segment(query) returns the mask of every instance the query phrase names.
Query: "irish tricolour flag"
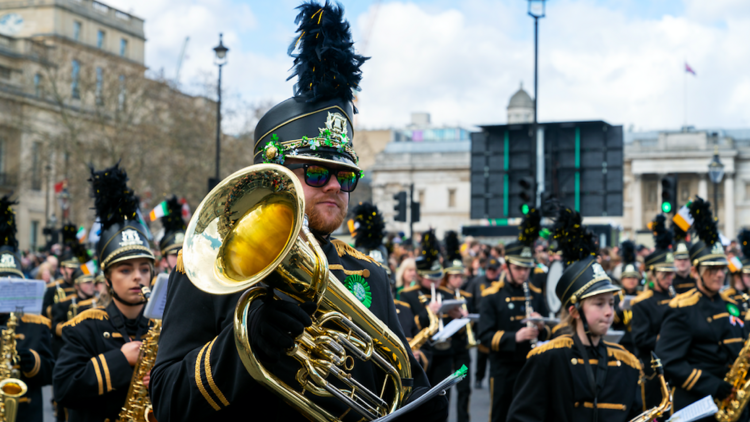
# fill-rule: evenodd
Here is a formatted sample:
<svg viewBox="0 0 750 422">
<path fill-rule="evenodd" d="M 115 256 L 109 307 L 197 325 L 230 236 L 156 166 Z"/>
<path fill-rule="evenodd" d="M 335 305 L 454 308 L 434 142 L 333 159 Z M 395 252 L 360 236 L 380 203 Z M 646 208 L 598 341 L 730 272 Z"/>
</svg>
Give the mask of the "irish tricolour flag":
<svg viewBox="0 0 750 422">
<path fill-rule="evenodd" d="M 86 237 L 86 230 L 84 226 L 81 226 L 78 230 L 76 236 L 77 240 L 78 238 L 79 243 L 83 243 Z"/>
<path fill-rule="evenodd" d="M 82 265 L 81 266 L 80 268 L 82 272 L 86 275 L 92 275 L 96 274 L 97 268 L 97 264 L 96 260 L 91 260 L 86 263 Z"/>
<path fill-rule="evenodd" d="M 167 206 L 167 202 L 163 201 L 153 209 L 150 213 L 150 217 L 151 221 L 155 221 L 159 218 L 169 215 L 169 210 Z"/>
<path fill-rule="evenodd" d="M 673 220 L 683 231 L 687 232 L 692 225 L 694 220 L 690 214 L 689 209 L 691 202 L 686 203 L 688 204 L 682 206 L 673 218 Z"/>
<path fill-rule="evenodd" d="M 743 266 L 739 258 L 735 256 L 733 258 L 728 261 L 728 266 L 731 272 L 734 273 L 738 272 Z"/>
</svg>

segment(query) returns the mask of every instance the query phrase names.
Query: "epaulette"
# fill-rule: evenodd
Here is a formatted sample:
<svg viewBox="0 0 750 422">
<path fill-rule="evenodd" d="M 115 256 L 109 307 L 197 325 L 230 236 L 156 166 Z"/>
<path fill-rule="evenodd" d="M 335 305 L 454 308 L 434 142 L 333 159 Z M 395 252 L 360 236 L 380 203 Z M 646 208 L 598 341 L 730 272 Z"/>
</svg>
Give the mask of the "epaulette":
<svg viewBox="0 0 750 422">
<path fill-rule="evenodd" d="M 720 295 L 722 299 L 726 301 L 730 301 L 735 304 L 734 298 L 733 300 L 732 296 L 736 295 L 736 290 L 732 287 L 730 287 L 720 292 Z"/>
<path fill-rule="evenodd" d="M 450 290 L 450 289 L 445 286 L 439 286 L 438 289 L 451 295 L 455 295 L 455 292 Z"/>
<path fill-rule="evenodd" d="M 534 274 L 546 274 L 546 273 L 542 268 L 536 267 L 534 269 Z"/>
<path fill-rule="evenodd" d="M 377 265 L 383 268 L 385 268 L 378 262 L 373 258 L 361 252 L 342 241 L 334 238 L 331 242 L 334 246 L 339 257 L 344 257 L 342 256 L 348 255 L 360 260 L 368 261 Z"/>
<path fill-rule="evenodd" d="M 77 294 L 71 294 L 58 301 L 58 303 L 66 302 L 71 300 L 76 297 L 77 297 Z"/>
<path fill-rule="evenodd" d="M 559 323 L 553 327 L 551 331 L 552 334 L 556 333 L 557 331 L 566 327 L 568 327 L 568 324 L 564 323 Z"/>
<path fill-rule="evenodd" d="M 420 289 L 421 286 L 419 285 L 415 285 L 413 286 L 407 287 L 402 290 L 401 293 L 405 293 L 413 291 Z"/>
<path fill-rule="evenodd" d="M 175 271 L 179 272 L 183 274 L 186 274 L 184 267 L 183 260 L 183 250 L 181 249 L 178 253 L 177 259 L 175 267 Z"/>
<path fill-rule="evenodd" d="M 669 302 L 669 306 L 672 308 L 681 308 L 695 305 L 700 300 L 701 294 L 694 288 L 678 295 Z"/>
<path fill-rule="evenodd" d="M 36 324 L 45 325 L 51 329 L 51 323 L 50 319 L 40 315 L 28 314 L 24 314 L 21 319 L 23 323 L 32 323 Z"/>
<path fill-rule="evenodd" d="M 608 351 L 608 356 L 612 357 L 638 370 L 642 370 L 641 364 L 638 360 L 632 353 L 628 352 L 625 348 L 618 344 L 604 341 Z"/>
<path fill-rule="evenodd" d="M 631 307 L 640 302 L 653 296 L 653 290 L 645 290 L 639 294 L 634 298 L 630 301 Z"/>
<path fill-rule="evenodd" d="M 459 289 L 460 294 L 465 297 L 472 297 L 473 295 L 474 294 Z"/>
<path fill-rule="evenodd" d="M 50 282 L 46 284 L 46 288 L 49 288 L 54 287 L 60 284 L 62 280 L 57 280 Z"/>
<path fill-rule="evenodd" d="M 94 298 L 91 298 L 77 303 L 78 306 L 87 306 L 93 304 Z"/>
<path fill-rule="evenodd" d="M 492 282 L 491 286 L 483 290 L 481 294 L 483 298 L 484 297 L 497 293 L 500 289 L 504 287 L 504 282 L 502 278 L 501 280 L 494 282 Z"/>
<path fill-rule="evenodd" d="M 407 303 L 399 300 L 394 299 L 394 303 L 408 308 L 411 308 L 410 304 Z"/>
<path fill-rule="evenodd" d="M 537 294 L 541 294 L 542 292 L 541 288 L 538 287 L 534 285 L 531 282 L 527 282 L 528 288 L 532 291 Z"/>
<path fill-rule="evenodd" d="M 571 334 L 565 334 L 548 342 L 544 345 L 538 346 L 530 351 L 527 356 L 527 359 L 533 356 L 546 352 L 550 350 L 564 348 L 570 348 L 573 346 L 574 342 Z"/>
<path fill-rule="evenodd" d="M 97 308 L 86 310 L 78 315 L 72 319 L 66 322 L 62 326 L 63 328 L 76 325 L 82 321 L 90 319 L 101 320 L 108 320 L 109 318 L 107 312 L 102 309 Z"/>
</svg>

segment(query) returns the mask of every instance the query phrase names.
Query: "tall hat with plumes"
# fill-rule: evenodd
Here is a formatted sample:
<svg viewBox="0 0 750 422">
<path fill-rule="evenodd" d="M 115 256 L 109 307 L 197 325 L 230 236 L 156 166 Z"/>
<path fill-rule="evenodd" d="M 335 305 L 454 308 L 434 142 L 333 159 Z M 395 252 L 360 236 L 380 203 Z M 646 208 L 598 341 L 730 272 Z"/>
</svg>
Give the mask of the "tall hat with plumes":
<svg viewBox="0 0 750 422">
<path fill-rule="evenodd" d="M 687 240 L 687 233 L 677 224 L 673 221 L 671 228 L 673 235 L 673 243 L 674 259 L 689 259 L 689 250 Z"/>
<path fill-rule="evenodd" d="M 20 256 L 18 252 L 18 243 L 16 237 L 17 228 L 16 227 L 15 212 L 12 207 L 18 203 L 12 200 L 7 195 L 0 198 L 0 277 L 16 277 L 25 278 L 22 269 Z"/>
<path fill-rule="evenodd" d="M 146 229 L 138 220 L 137 214 L 138 202 L 133 192 L 127 185 L 128 178 L 126 172 L 117 165 L 101 171 L 96 171 L 92 168 L 90 181 L 92 185 L 96 214 L 101 224 L 101 232 L 97 247 L 97 254 L 100 268 L 105 272 L 114 264 L 123 261 L 136 258 L 147 258 L 153 260 L 154 256 L 150 248 Z"/>
<path fill-rule="evenodd" d="M 420 255 L 416 259 L 417 272 L 424 277 L 435 279 L 441 279 L 443 275 L 443 271 L 440 262 L 440 256 L 439 245 L 433 229 L 430 229 L 423 234 L 422 238 Z"/>
<path fill-rule="evenodd" d="M 294 69 L 290 78 L 297 77 L 294 96 L 273 107 L 259 121 L 255 130 L 254 163 L 284 164 L 285 160 L 292 157 L 323 163 L 336 164 L 359 171 L 358 160 L 352 144 L 354 136 L 353 119 L 356 109 L 353 104 L 353 91 L 358 90 L 362 75 L 360 67 L 368 59 L 355 53 L 349 23 L 343 18 L 344 10 L 340 4 L 331 4 L 328 0 L 322 5 L 310 0 L 298 7 L 299 13 L 295 21 L 298 25 L 297 35 L 287 51 L 294 59 Z"/>
<path fill-rule="evenodd" d="M 740 248 L 743 256 L 741 257 L 742 269 L 741 270 L 743 274 L 750 274 L 750 230 L 746 229 L 742 229 L 738 235 L 738 239 Z"/>
<path fill-rule="evenodd" d="M 619 252 L 622 259 L 622 267 L 621 278 L 636 278 L 640 280 L 642 276 L 639 270 L 636 258 L 635 244 L 631 240 L 626 240 L 621 243 Z"/>
<path fill-rule="evenodd" d="M 76 256 L 75 246 L 79 243 L 77 237 L 77 227 L 69 222 L 63 225 L 61 229 L 62 245 L 64 249 L 60 258 L 60 266 L 68 268 L 77 268 L 80 264 Z"/>
<path fill-rule="evenodd" d="M 176 196 L 173 195 L 165 201 L 166 203 L 167 213 L 161 218 L 161 222 L 164 229 L 164 234 L 159 243 L 159 246 L 162 257 L 171 254 L 177 255 L 182 248 L 186 229 L 186 224 L 182 217 L 182 206 Z"/>
<path fill-rule="evenodd" d="M 654 236 L 655 250 L 645 258 L 645 265 L 648 271 L 667 272 L 675 272 L 674 261 L 674 256 L 671 250 L 672 244 L 672 232 L 667 229 L 666 224 L 666 217 L 662 214 L 658 214 L 650 226 Z"/>
<path fill-rule="evenodd" d="M 600 294 L 619 291 L 619 287 L 613 285 L 609 277 L 596 259 L 597 248 L 593 235 L 582 223 L 582 219 L 579 213 L 563 206 L 559 211 L 553 227 L 554 239 L 557 240 L 559 249 L 566 267 L 555 289 L 555 293 L 563 304 L 563 309 L 567 309 L 571 305 L 576 305 L 583 299 Z"/>
<path fill-rule="evenodd" d="M 445 245 L 446 259 L 444 264 L 445 266 L 445 272 L 449 274 L 463 274 L 465 269 L 463 263 L 460 252 L 460 243 L 457 232 L 453 231 L 449 231 L 445 233 Z"/>
<path fill-rule="evenodd" d="M 388 269 L 388 255 L 386 247 L 383 244 L 383 239 L 385 235 L 385 223 L 382 216 L 377 207 L 369 202 L 361 202 L 353 209 L 354 219 L 354 234 L 355 246 L 357 249 L 370 256 Z"/>
<path fill-rule="evenodd" d="M 532 207 L 524 217 L 519 227 L 518 240 L 505 245 L 505 258 L 508 263 L 523 267 L 533 268 L 535 264 L 534 260 L 533 247 L 535 241 L 539 238 L 539 234 L 541 230 L 541 215 L 538 209 Z"/>
<path fill-rule="evenodd" d="M 693 226 L 698 237 L 689 248 L 690 258 L 693 266 L 725 266 L 729 264 L 723 247 L 719 239 L 717 224 L 716 220 L 713 216 L 710 207 L 710 203 L 705 201 L 701 197 L 696 197 L 691 203 L 689 208 L 691 216 L 694 220 Z"/>
</svg>

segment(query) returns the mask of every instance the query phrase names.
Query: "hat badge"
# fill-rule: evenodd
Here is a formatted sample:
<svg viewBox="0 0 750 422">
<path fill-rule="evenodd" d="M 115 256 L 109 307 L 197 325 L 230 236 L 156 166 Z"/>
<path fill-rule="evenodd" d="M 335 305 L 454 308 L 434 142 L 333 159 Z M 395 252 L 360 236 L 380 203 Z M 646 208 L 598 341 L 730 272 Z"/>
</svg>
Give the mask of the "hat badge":
<svg viewBox="0 0 750 422">
<path fill-rule="evenodd" d="M 665 262 L 668 263 L 673 263 L 674 261 L 674 257 L 673 253 L 669 252 L 666 255 Z"/>
<path fill-rule="evenodd" d="M 0 267 L 5 268 L 15 268 L 15 261 L 13 255 L 7 254 L 3 254 L 0 259 Z"/>
<path fill-rule="evenodd" d="M 121 236 L 122 234 L 122 239 L 120 243 L 121 247 L 127 246 L 138 245 L 142 245 L 142 242 L 139 236 L 137 231 L 132 229 L 129 229 L 122 231 Z"/>
<path fill-rule="evenodd" d="M 713 246 L 711 252 L 713 254 L 724 254 L 724 250 L 723 247 L 720 242 L 716 242 Z"/>
<path fill-rule="evenodd" d="M 524 247 L 522 250 L 521 255 L 519 255 L 523 258 L 532 258 L 532 255 L 531 248 L 527 247 Z"/>
<path fill-rule="evenodd" d="M 331 138 L 339 142 L 346 143 L 347 135 L 347 123 L 345 117 L 341 114 L 337 112 L 332 113 L 328 112 L 325 124 L 325 128 L 318 128 L 322 136 L 328 135 Z"/>
<path fill-rule="evenodd" d="M 597 277 L 605 277 L 607 276 L 605 271 L 604 271 L 602 266 L 598 263 L 593 263 L 592 268 L 594 272 L 594 276 Z"/>
</svg>

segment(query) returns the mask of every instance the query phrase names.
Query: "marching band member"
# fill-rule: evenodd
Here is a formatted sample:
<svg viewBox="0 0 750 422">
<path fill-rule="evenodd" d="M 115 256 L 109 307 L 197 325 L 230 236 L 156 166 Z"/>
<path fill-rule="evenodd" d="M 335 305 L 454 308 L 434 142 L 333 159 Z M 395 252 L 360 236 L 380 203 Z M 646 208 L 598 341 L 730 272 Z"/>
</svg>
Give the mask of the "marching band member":
<svg viewBox="0 0 750 422">
<path fill-rule="evenodd" d="M 177 262 L 177 257 L 183 246 L 183 242 L 186 228 L 186 225 L 182 217 L 182 206 L 176 196 L 173 195 L 164 201 L 167 212 L 160 219 L 164 230 L 164 234 L 159 242 L 159 247 L 163 261 L 161 265 L 168 274 L 173 271 Z"/>
<path fill-rule="evenodd" d="M 566 268 L 556 287 L 556 293 L 568 313 L 569 325 L 576 328 L 573 334 L 566 334 L 530 351 L 527 360 L 518 376 L 507 422 L 586 421 L 627 421 L 640 413 L 640 396 L 636 390 L 641 371 L 639 361 L 620 345 L 604 341 L 602 337 L 606 334 L 613 321 L 615 311 L 613 293 L 618 291 L 595 258 L 597 248 L 592 235 L 582 224 L 581 215 L 565 207 L 561 211 L 555 224 L 555 237 L 560 243 Z"/>
<path fill-rule="evenodd" d="M 117 165 L 102 171 L 91 171 L 92 189 L 94 193 L 96 213 L 101 223 L 101 236 L 96 247 L 98 259 L 113 300 L 105 309 L 94 308 L 86 310 L 62 325 L 61 331 L 64 342 L 54 372 L 54 392 L 56 401 L 68 410 L 68 422 L 89 421 L 115 421 L 125 401 L 135 365 L 139 356 L 140 338 L 148 332 L 148 320 L 142 313 L 145 301 L 140 289 L 150 283 L 154 270 L 154 257 L 147 239 L 146 230 L 137 220 L 138 201 L 127 185 L 127 173 Z"/>
<path fill-rule="evenodd" d="M 616 312 L 612 329 L 625 332 L 619 343 L 630 352 L 634 354 L 634 347 L 631 332 L 632 328 L 631 324 L 633 317 L 632 309 L 623 307 L 626 296 L 634 296 L 638 294 L 640 285 L 642 278 L 635 255 L 635 246 L 632 241 L 626 240 L 620 244 L 620 254 L 622 258 L 622 269 L 620 277 L 620 283 L 622 288 L 615 296 L 615 306 Z"/>
<path fill-rule="evenodd" d="M 60 267 L 62 278 L 47 284 L 43 299 L 43 311 L 48 319 L 52 319 L 52 305 L 58 302 L 68 296 L 75 293 L 75 287 L 72 278 L 72 272 L 81 265 L 81 263 L 73 250 L 75 246 L 76 251 L 86 250 L 81 248 L 76 236 L 76 226 L 70 223 L 66 223 L 61 229 L 63 244 L 65 249 L 61 258 Z"/>
<path fill-rule="evenodd" d="M 353 89 L 358 88 L 364 57 L 355 54 L 348 25 L 339 6 L 305 3 L 300 7 L 298 35 L 289 52 L 298 48 L 293 76 L 299 76 L 295 96 L 275 106 L 260 119 L 255 130 L 255 162 L 282 165 L 293 172 L 300 182 L 309 228 L 326 257 L 330 273 L 343 283 L 364 306 L 394 332 L 402 343 L 407 343 L 398 319 L 385 269 L 373 259 L 330 235 L 345 219 L 350 192 L 355 189 L 361 173 L 353 147 Z M 235 308 L 242 292 L 219 295 L 206 294 L 191 282 L 188 265 L 197 266 L 197 262 L 183 262 L 180 258 L 171 274 L 157 361 L 151 373 L 150 390 L 157 420 L 182 421 L 205 419 L 238 420 L 252 416 L 262 420 L 304 421 L 306 417 L 281 397 L 268 390 L 248 373 L 235 344 L 234 321 Z M 317 308 L 316 304 L 274 299 L 270 294 L 266 300 L 254 301 L 245 318 L 249 342 L 254 354 L 266 369 L 296 391 L 303 390 L 295 374 L 302 368 L 287 352 L 304 330 L 314 324 L 310 316 Z M 349 374 L 369 391 L 379 392 L 382 387 L 376 380 L 382 375 L 372 363 L 356 360 Z M 444 396 L 436 396 L 404 418 L 419 418 L 428 421 L 446 420 L 448 404 Z M 342 420 L 360 420 L 363 416 L 342 401 L 308 394 L 307 398 Z M 402 380 L 413 388 L 404 402 L 410 402 L 427 392 L 429 385 L 423 369 L 406 347 L 413 379 Z M 330 384 L 343 388 L 343 383 L 328 376 Z M 252 166 L 240 171 L 249 174 L 255 170 Z M 274 227 L 268 227 L 268 236 L 274 236 Z M 223 195 L 219 188 L 210 194 Z M 201 217 L 197 210 L 193 221 Z M 262 251 L 250 250 L 248 255 Z"/>
<path fill-rule="evenodd" d="M 525 217 L 520 227 L 518 240 L 505 246 L 505 257 L 507 269 L 507 276 L 483 291 L 480 311 L 479 336 L 481 343 L 490 348 L 490 384 L 491 396 L 490 421 L 495 422 L 505 421 L 513 398 L 513 388 L 527 355 L 538 338 L 543 341 L 549 338 L 550 332 L 546 325 L 521 323 L 523 319 L 530 317 L 539 317 L 543 314 L 547 314 L 546 305 L 541 290 L 533 286 L 529 280 L 531 269 L 535 267 L 532 248 L 541 228 L 541 216 L 538 210 L 532 209 Z"/>
<path fill-rule="evenodd" d="M 491 257 L 487 261 L 484 274 L 476 277 L 468 282 L 465 290 L 471 294 L 472 304 L 470 307 L 478 312 L 481 308 L 482 294 L 484 290 L 490 287 L 495 283 L 500 283 L 500 278 L 502 271 L 502 264 L 497 258 Z M 488 346 L 480 342 L 477 348 L 477 359 L 475 371 L 475 389 L 483 389 L 482 383 L 486 373 L 490 350 Z"/>
<path fill-rule="evenodd" d="M 79 268 L 74 270 L 72 277 L 75 289 L 75 292 L 52 306 L 52 317 L 53 335 L 52 344 L 54 353 L 58 355 L 63 345 L 61 330 L 63 324 L 76 315 L 92 307 L 95 293 L 94 279 L 93 275 L 87 275 Z"/>
<path fill-rule="evenodd" d="M 737 256 L 734 263 L 729 261 L 730 264 L 734 264 L 729 266 L 730 276 L 729 275 L 730 282 L 729 287 L 722 291 L 721 294 L 725 301 L 732 298 L 739 306 L 742 320 L 745 319 L 750 302 L 750 296 L 748 292 L 750 288 L 750 258 L 750 230 L 744 228 L 739 234 L 737 239 L 742 251 L 742 257 Z M 735 264 L 739 261 L 739 265 Z"/>
<path fill-rule="evenodd" d="M 673 284 L 675 292 L 678 294 L 683 293 L 696 287 L 695 279 L 691 276 L 691 262 L 688 247 L 687 238 L 687 234 L 678 224 L 673 223 L 671 228 L 673 233 L 673 245 L 674 257 L 675 275 Z"/>
<path fill-rule="evenodd" d="M 717 224 L 712 215 L 709 203 L 697 197 L 690 206 L 690 214 L 694 220 L 694 226 L 699 239 L 693 242 L 689 250 L 693 266 L 693 276 L 697 282 L 697 287 L 677 296 L 669 302 L 656 346 L 656 352 L 663 364 L 665 373 L 675 386 L 674 401 L 675 412 L 709 395 L 718 400 L 726 399 L 733 391 L 733 386 L 722 380 L 743 347 L 745 336 L 738 306 L 732 299 L 723 299 L 719 293 L 723 286 L 727 269 L 727 260 L 718 236 Z M 700 420 L 710 421 L 715 418 L 709 417 Z"/>
</svg>

